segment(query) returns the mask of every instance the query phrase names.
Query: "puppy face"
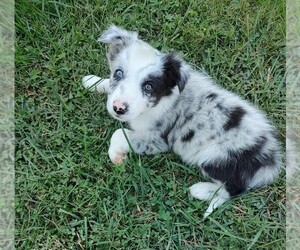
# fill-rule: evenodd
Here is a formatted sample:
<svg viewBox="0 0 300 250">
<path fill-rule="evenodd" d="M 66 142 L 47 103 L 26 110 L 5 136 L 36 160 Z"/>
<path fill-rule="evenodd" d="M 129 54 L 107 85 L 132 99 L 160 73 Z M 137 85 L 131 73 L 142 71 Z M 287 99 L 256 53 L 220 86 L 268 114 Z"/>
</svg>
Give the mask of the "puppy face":
<svg viewBox="0 0 300 250">
<path fill-rule="evenodd" d="M 122 121 L 130 121 L 154 108 L 159 105 L 169 96 L 178 94 L 184 87 L 185 80 L 181 70 L 182 64 L 181 60 L 177 58 L 175 54 L 163 54 L 156 50 L 146 43 L 137 38 L 137 33 L 127 31 L 112 25 L 111 27 L 102 34 L 99 40 L 110 45 L 109 47 L 108 58 L 111 72 L 107 106 L 109 113 L 115 118 Z"/>
</svg>

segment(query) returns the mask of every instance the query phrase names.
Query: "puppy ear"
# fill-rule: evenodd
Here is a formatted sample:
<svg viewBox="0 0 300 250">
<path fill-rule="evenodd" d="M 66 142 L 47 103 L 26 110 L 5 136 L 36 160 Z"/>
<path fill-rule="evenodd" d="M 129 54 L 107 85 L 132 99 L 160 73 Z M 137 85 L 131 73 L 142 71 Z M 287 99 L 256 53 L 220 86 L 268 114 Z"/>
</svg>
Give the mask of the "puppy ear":
<svg viewBox="0 0 300 250">
<path fill-rule="evenodd" d="M 121 28 L 114 25 L 112 25 L 106 30 L 105 30 L 99 38 L 98 41 L 109 44 L 109 49 L 108 58 L 112 61 L 115 57 L 122 49 L 123 48 L 128 46 L 134 42 L 138 39 L 138 33 L 136 32 L 131 32 Z"/>
<path fill-rule="evenodd" d="M 177 85 L 180 92 L 184 89 L 188 76 L 187 75 L 183 69 L 184 65 L 184 61 L 174 52 L 172 52 L 164 56 L 164 66 L 163 64 L 164 69 L 164 73 L 166 77 L 167 83 L 167 84 L 171 86 L 173 85 Z"/>
</svg>

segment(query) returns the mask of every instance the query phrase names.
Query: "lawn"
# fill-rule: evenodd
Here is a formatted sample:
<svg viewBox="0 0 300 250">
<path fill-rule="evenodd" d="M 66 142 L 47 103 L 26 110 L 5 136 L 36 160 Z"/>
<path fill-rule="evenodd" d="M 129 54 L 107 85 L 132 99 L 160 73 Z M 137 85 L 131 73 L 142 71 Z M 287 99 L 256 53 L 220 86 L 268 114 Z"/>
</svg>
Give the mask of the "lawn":
<svg viewBox="0 0 300 250">
<path fill-rule="evenodd" d="M 240 95 L 265 111 L 278 130 L 279 139 L 284 141 L 285 121 L 285 3 L 280 0 L 243 0 L 159 1 L 155 0 L 135 1 L 124 0 L 54 1 L 16 0 L 16 140 L 16 249 L 215 249 L 283 249 L 285 245 L 285 181 L 284 174 L 274 183 L 268 187 L 245 194 L 228 202 L 217 210 L 205 222 L 201 219 L 208 203 L 192 199 L 187 192 L 190 185 L 205 179 L 194 166 L 188 166 L 173 154 L 162 154 L 150 157 L 131 155 L 124 165 L 116 166 L 109 161 L 107 153 L 110 136 L 121 125 L 109 116 L 105 108 L 106 96 L 87 92 L 81 85 L 82 76 L 91 74 L 108 77 L 108 65 L 105 57 L 106 47 L 96 41 L 102 31 L 111 23 L 139 32 L 141 37 L 155 47 L 164 51 L 174 50 L 181 51 L 183 58 L 191 63 L 195 68 L 204 69 L 222 86 Z"/>
</svg>

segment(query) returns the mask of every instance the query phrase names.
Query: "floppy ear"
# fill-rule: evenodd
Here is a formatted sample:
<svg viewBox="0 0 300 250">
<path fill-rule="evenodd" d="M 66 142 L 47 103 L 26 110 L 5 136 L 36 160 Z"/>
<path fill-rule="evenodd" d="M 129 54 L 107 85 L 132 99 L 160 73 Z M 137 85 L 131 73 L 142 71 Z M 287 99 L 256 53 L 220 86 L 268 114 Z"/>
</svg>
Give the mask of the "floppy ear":
<svg viewBox="0 0 300 250">
<path fill-rule="evenodd" d="M 179 56 L 174 52 L 172 52 L 164 56 L 164 63 L 163 65 L 164 69 L 164 73 L 166 77 L 167 84 L 171 86 L 173 85 L 177 85 L 180 92 L 184 89 L 188 76 L 183 70 L 184 64 L 183 60 L 179 58 Z"/>
<path fill-rule="evenodd" d="M 115 57 L 122 49 L 123 48 L 128 46 L 134 42 L 138 39 L 138 33 L 136 32 L 131 32 L 121 28 L 114 25 L 111 25 L 108 29 L 104 31 L 98 40 L 98 41 L 109 44 L 109 51 L 108 56 L 109 60 L 113 60 Z"/>
</svg>

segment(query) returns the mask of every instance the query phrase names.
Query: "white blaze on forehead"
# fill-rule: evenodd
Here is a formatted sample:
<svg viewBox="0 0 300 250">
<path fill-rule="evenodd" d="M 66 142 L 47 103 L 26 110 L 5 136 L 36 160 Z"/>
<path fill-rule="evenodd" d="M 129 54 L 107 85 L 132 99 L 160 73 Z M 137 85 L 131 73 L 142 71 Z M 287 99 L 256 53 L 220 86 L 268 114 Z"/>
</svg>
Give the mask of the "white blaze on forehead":
<svg viewBox="0 0 300 250">
<path fill-rule="evenodd" d="M 134 44 L 128 51 L 127 53 L 128 57 L 128 62 L 132 67 L 130 68 L 133 68 L 137 70 L 140 70 L 156 63 L 157 61 L 157 57 L 156 52 L 152 47 L 142 44 Z"/>
</svg>

